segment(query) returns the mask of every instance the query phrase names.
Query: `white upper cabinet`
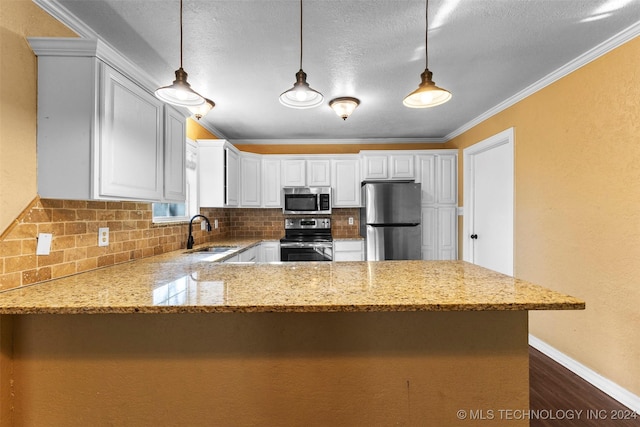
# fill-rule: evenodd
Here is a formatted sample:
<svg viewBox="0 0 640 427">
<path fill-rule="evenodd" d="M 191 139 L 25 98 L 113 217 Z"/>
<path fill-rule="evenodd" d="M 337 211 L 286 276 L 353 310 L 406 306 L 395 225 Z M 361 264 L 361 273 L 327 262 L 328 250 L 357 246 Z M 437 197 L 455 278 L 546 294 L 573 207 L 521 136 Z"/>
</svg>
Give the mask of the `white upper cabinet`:
<svg viewBox="0 0 640 427">
<path fill-rule="evenodd" d="M 240 180 L 241 196 L 240 205 L 250 207 L 261 207 L 261 194 L 262 190 L 261 183 L 262 179 L 261 168 L 262 163 L 260 155 L 249 153 L 240 153 Z"/>
<path fill-rule="evenodd" d="M 331 186 L 331 162 L 327 159 L 316 159 L 312 160 L 307 160 L 306 163 L 307 174 L 306 185 L 310 187 L 327 187 Z"/>
<path fill-rule="evenodd" d="M 234 146 L 224 140 L 198 140 L 199 174 L 199 198 L 201 207 L 235 207 L 239 205 L 240 195 L 240 153 Z"/>
<path fill-rule="evenodd" d="M 303 159 L 284 159 L 281 164 L 282 170 L 282 184 L 284 187 L 295 186 L 306 186 L 306 161 Z"/>
<path fill-rule="evenodd" d="M 164 152 L 164 200 L 169 201 L 182 202 L 186 200 L 186 126 L 184 114 L 169 105 L 165 105 L 164 109 L 165 113 Z"/>
<path fill-rule="evenodd" d="M 423 205 L 444 204 L 457 204 L 457 150 L 438 150 L 433 153 L 417 154 L 417 160 L 419 171 L 418 180 L 421 184 Z"/>
<path fill-rule="evenodd" d="M 150 92 L 98 57 L 101 43 L 95 40 L 75 39 L 46 39 L 32 38 L 28 41 L 38 57 L 38 125 L 37 129 L 38 191 L 42 198 L 164 201 L 184 201 L 185 190 L 184 169 L 184 116 L 165 112 L 164 105 Z M 179 155 L 177 144 L 181 144 Z"/>
<path fill-rule="evenodd" d="M 263 157 L 262 162 L 262 205 L 265 207 L 282 207 L 281 163 L 281 159 L 274 158 Z"/>
<path fill-rule="evenodd" d="M 333 207 L 339 208 L 348 207 L 360 207 L 361 201 L 360 178 L 360 162 L 357 156 L 350 157 L 331 160 L 332 180 L 333 184 L 332 189 L 332 201 Z"/>
<path fill-rule="evenodd" d="M 405 152 L 383 151 L 362 151 L 363 180 L 411 180 L 415 179 L 415 170 L 414 166 L 415 160 L 414 156 Z"/>
<path fill-rule="evenodd" d="M 384 180 L 389 179 L 388 162 L 388 156 L 385 154 L 363 154 L 362 158 L 363 162 L 363 180 Z"/>
<path fill-rule="evenodd" d="M 281 164 L 282 170 L 282 183 L 283 187 L 325 187 L 331 185 L 331 172 L 329 159 L 317 159 L 295 158 L 289 157 L 283 159 Z"/>
</svg>

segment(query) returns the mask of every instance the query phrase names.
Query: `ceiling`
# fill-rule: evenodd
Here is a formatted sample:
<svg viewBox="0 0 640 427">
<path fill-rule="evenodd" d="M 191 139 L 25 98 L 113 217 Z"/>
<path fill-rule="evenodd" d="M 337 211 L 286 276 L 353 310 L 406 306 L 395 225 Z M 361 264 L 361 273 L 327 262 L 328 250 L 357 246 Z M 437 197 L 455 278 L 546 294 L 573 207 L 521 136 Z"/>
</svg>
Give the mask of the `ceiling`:
<svg viewBox="0 0 640 427">
<path fill-rule="evenodd" d="M 625 30 L 639 34 L 640 0 L 430 0 L 429 5 L 428 64 L 437 85 L 452 91 L 453 99 L 440 107 L 413 110 L 403 106 L 402 99 L 417 87 L 425 67 L 425 0 L 303 0 L 303 68 L 312 87 L 325 95 L 323 106 L 299 111 L 279 104 L 278 96 L 293 85 L 300 60 L 300 3 L 296 0 L 184 0 L 183 65 L 193 89 L 217 104 L 200 122 L 223 138 L 244 143 L 315 140 L 319 142 L 337 141 L 390 142 L 442 141 L 454 136 L 467 124 L 526 90 L 562 67 Z M 180 63 L 179 0 L 35 0 L 64 13 L 66 23 L 79 22 L 142 69 L 159 87 L 170 84 Z M 327 106 L 332 98 L 346 96 L 358 97 L 362 103 L 345 122 Z"/>
</svg>

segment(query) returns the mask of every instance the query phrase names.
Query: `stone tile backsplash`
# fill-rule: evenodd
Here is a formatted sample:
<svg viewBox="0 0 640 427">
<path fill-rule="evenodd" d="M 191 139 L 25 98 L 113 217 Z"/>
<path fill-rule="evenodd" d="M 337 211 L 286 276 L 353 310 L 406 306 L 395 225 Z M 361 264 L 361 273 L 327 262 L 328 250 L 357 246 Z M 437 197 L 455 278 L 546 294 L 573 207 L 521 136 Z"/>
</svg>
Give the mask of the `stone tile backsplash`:
<svg viewBox="0 0 640 427">
<path fill-rule="evenodd" d="M 90 270 L 186 248 L 188 223 L 152 224 L 151 203 L 131 202 L 84 201 L 41 199 L 37 198 L 19 217 L 0 238 L 0 291 L 84 272 Z M 199 223 L 194 222 L 193 232 L 195 244 L 215 242 L 216 238 L 249 237 L 264 239 L 278 239 L 284 235 L 283 216 L 281 209 L 236 209 L 202 208 L 201 213 L 209 218 L 213 227 L 214 219 L 218 219 L 218 228 L 209 233 L 200 230 Z M 359 232 L 359 210 L 355 209 L 333 209 L 332 224 L 334 237 L 339 238 L 357 237 Z M 50 255 L 35 255 L 38 233 L 53 233 Z M 98 231 L 100 227 L 109 227 L 109 246 L 98 247 Z M 348 217 L 354 218 L 354 225 L 348 225 Z"/>
</svg>

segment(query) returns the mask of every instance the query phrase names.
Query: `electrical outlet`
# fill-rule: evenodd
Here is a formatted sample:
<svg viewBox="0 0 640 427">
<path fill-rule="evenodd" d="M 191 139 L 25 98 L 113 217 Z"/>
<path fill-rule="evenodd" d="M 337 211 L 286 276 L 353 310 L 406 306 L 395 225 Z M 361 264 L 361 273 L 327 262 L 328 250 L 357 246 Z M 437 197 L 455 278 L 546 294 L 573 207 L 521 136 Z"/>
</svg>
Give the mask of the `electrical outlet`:
<svg viewBox="0 0 640 427">
<path fill-rule="evenodd" d="M 354 219 L 353 217 L 349 217 L 348 220 L 348 224 L 350 225 L 354 225 Z"/>
<path fill-rule="evenodd" d="M 218 229 L 219 224 L 218 223 L 218 219 L 214 219 L 214 229 Z"/>
<path fill-rule="evenodd" d="M 36 255 L 50 255 L 50 250 L 52 239 L 52 233 L 39 233 L 37 238 L 37 242 Z"/>
<path fill-rule="evenodd" d="M 207 225 L 206 221 L 202 220 L 200 223 L 201 229 L 202 231 L 206 230 L 206 223 Z"/>
<path fill-rule="evenodd" d="M 104 247 L 109 245 L 109 230 L 108 226 L 103 228 L 99 228 L 98 237 L 98 246 Z"/>
</svg>

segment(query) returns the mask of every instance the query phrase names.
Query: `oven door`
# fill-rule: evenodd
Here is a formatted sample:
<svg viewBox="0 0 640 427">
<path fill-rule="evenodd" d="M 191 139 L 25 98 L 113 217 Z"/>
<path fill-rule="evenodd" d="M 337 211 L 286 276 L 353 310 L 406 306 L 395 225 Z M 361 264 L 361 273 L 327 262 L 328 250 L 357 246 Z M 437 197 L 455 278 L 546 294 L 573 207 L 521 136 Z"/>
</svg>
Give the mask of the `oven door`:
<svg viewBox="0 0 640 427">
<path fill-rule="evenodd" d="M 307 261 L 332 261 L 332 243 L 319 243 L 297 242 L 293 243 L 281 242 L 281 261 L 284 262 Z"/>
</svg>

